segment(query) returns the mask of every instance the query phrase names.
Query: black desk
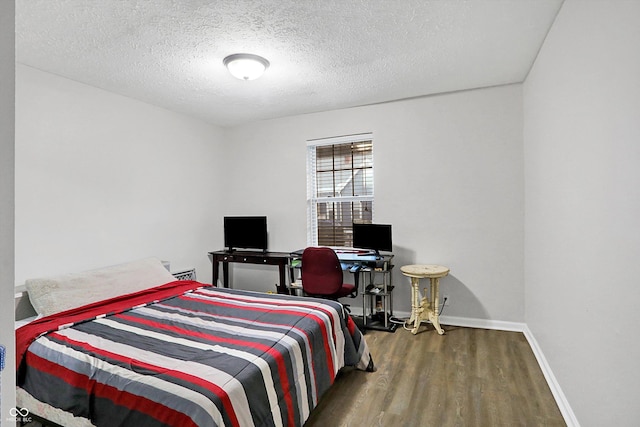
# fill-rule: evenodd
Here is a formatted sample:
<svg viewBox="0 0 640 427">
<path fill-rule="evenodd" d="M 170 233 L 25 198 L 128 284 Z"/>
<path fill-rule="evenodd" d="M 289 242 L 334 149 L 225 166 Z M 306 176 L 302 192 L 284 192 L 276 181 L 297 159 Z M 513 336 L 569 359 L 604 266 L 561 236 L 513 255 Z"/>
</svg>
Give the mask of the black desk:
<svg viewBox="0 0 640 427">
<path fill-rule="evenodd" d="M 289 264 L 290 253 L 286 252 L 239 251 L 235 251 L 231 252 L 222 250 L 223 251 L 208 252 L 212 259 L 213 286 L 217 286 L 217 282 L 219 277 L 219 263 L 221 262 L 223 266 L 223 287 L 229 288 L 229 275 L 228 267 L 229 263 L 240 263 L 270 265 L 277 265 L 279 268 L 279 278 L 280 282 L 277 288 L 278 293 L 289 294 L 286 278 L 286 269 Z"/>
</svg>

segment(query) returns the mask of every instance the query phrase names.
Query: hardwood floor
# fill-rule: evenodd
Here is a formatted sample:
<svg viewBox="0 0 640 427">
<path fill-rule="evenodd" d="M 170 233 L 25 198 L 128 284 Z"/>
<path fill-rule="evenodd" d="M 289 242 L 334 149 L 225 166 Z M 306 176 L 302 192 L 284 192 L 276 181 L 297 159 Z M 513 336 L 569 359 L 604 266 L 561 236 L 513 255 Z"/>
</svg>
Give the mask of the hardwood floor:
<svg viewBox="0 0 640 427">
<path fill-rule="evenodd" d="M 306 423 L 304 427 L 345 426 L 421 426 L 562 426 L 566 425 L 527 340 L 522 333 L 444 326 L 446 334 L 440 337 L 431 325 L 422 326 L 417 336 L 401 328 L 394 333 L 368 330 L 365 336 L 377 368 L 374 373 L 343 369 L 332 387 L 322 399 Z"/>
</svg>

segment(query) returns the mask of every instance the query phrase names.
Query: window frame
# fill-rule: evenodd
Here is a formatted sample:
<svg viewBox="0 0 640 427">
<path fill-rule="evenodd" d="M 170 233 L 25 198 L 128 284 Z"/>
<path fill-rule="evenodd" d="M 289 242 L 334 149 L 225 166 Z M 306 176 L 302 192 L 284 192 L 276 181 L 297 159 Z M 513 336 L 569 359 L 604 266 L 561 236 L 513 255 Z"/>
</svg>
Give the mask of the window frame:
<svg viewBox="0 0 640 427">
<path fill-rule="evenodd" d="M 338 203 L 342 202 L 349 203 L 360 202 L 369 203 L 371 210 L 371 219 L 362 221 L 368 223 L 373 222 L 375 192 L 374 175 L 373 133 L 357 134 L 311 140 L 307 140 L 307 246 L 318 246 L 319 235 L 318 228 L 318 205 L 324 203 Z M 363 195 L 335 196 L 337 195 L 325 196 L 317 196 L 317 174 L 316 151 L 318 147 L 328 146 L 351 145 L 366 142 L 371 144 L 371 166 L 366 168 L 357 168 L 352 164 L 349 170 L 362 169 L 370 169 L 371 173 L 370 186 L 371 194 Z M 332 171 L 339 170 L 334 167 Z M 351 210 L 353 213 L 353 205 Z"/>
</svg>

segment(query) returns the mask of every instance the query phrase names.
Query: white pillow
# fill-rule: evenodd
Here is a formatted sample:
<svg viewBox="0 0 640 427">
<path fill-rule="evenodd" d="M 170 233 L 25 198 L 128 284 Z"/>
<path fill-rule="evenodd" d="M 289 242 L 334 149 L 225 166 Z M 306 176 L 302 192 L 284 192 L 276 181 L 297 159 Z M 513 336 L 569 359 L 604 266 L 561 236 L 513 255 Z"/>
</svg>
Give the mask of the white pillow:
<svg viewBox="0 0 640 427">
<path fill-rule="evenodd" d="M 25 284 L 31 304 L 39 315 L 46 316 L 84 305 L 164 284 L 176 280 L 157 258 L 149 258 L 141 260 L 78 273 L 74 273 L 53 277 L 26 280 Z"/>
</svg>

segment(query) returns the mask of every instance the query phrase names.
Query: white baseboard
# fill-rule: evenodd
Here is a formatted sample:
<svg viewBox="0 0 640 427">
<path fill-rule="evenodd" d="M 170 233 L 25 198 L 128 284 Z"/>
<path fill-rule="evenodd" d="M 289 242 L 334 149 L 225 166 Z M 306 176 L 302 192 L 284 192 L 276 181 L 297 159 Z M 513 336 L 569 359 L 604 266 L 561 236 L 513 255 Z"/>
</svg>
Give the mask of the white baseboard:
<svg viewBox="0 0 640 427">
<path fill-rule="evenodd" d="M 440 324 L 446 325 L 466 327 L 486 329 L 509 331 L 523 332 L 526 325 L 523 323 L 492 320 L 460 317 L 452 316 L 440 316 Z"/>
<path fill-rule="evenodd" d="M 543 353 L 534 336 L 526 324 L 525 324 L 523 332 L 529 343 L 548 384 L 568 427 L 579 427 L 580 425 L 565 396 Z"/>
<path fill-rule="evenodd" d="M 507 331 L 522 332 L 527 340 L 541 369 L 554 398 L 568 427 L 581 427 L 546 359 L 533 334 L 525 323 L 501 321 L 451 316 L 440 316 L 440 323 L 444 325 Z M 399 318 L 409 318 L 411 313 L 405 312 L 398 312 L 393 314 Z M 361 314 L 361 308 L 359 313 L 353 314 Z"/>
</svg>

